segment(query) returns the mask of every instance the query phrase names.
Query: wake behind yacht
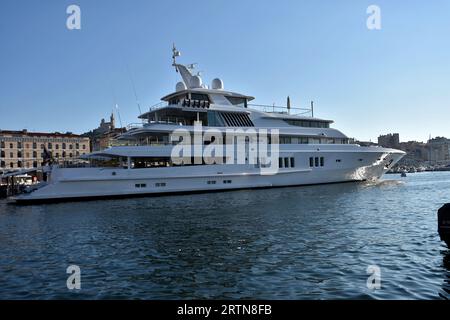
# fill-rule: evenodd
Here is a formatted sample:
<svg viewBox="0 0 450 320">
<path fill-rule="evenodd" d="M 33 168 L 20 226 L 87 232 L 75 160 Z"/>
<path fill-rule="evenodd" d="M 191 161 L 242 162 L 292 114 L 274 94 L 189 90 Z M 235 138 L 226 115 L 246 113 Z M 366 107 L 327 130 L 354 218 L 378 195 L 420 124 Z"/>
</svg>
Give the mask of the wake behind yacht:
<svg viewBox="0 0 450 320">
<path fill-rule="evenodd" d="M 36 190 L 12 198 L 17 203 L 29 203 L 168 194 L 307 185 L 372 180 L 378 179 L 404 156 L 404 151 L 379 147 L 365 147 L 351 143 L 349 138 L 338 130 L 331 127 L 333 121 L 305 115 L 305 110 L 292 108 L 289 102 L 286 108 L 251 105 L 252 96 L 225 90 L 223 81 L 217 78 L 213 80 L 210 86 L 204 85 L 201 77 L 194 73 L 194 65 L 184 65 L 176 62 L 181 53 L 173 47 L 173 66 L 181 76 L 181 81 L 176 84 L 176 90 L 162 98 L 162 102 L 139 116 L 143 123 L 130 129 L 119 137 L 112 146 L 102 151 L 91 153 L 84 158 L 89 161 L 89 166 L 73 168 L 51 165 L 46 183 Z"/>
</svg>

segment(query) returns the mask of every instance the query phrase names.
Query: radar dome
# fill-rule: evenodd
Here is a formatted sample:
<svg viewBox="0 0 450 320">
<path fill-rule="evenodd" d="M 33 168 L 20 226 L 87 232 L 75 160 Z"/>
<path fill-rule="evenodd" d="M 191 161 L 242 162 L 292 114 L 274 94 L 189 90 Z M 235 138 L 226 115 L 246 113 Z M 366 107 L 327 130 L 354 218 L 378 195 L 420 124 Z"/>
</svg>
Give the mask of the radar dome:
<svg viewBox="0 0 450 320">
<path fill-rule="evenodd" d="M 191 86 L 194 88 L 201 88 L 202 86 L 202 78 L 201 80 L 200 76 L 196 75 L 191 78 Z"/>
<path fill-rule="evenodd" d="M 178 82 L 176 85 L 176 89 L 177 93 L 179 91 L 183 91 L 187 89 L 187 88 L 184 82 Z"/>
<path fill-rule="evenodd" d="M 223 82 L 221 79 L 217 78 L 216 78 L 212 80 L 212 86 L 211 84 L 212 89 L 219 90 L 223 90 L 224 87 Z"/>
</svg>

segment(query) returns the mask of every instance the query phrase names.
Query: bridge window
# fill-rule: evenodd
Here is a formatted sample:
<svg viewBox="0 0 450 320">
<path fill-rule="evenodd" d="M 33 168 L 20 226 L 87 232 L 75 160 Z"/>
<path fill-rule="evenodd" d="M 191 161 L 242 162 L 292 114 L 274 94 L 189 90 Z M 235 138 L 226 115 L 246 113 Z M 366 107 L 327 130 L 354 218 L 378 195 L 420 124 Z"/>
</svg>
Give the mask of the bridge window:
<svg viewBox="0 0 450 320">
<path fill-rule="evenodd" d="M 232 105 L 239 106 L 246 108 L 247 108 L 247 99 L 242 97 L 236 97 L 226 96 L 226 98 Z"/>
<path fill-rule="evenodd" d="M 284 119 L 285 122 L 291 125 L 303 127 L 322 128 L 329 128 L 329 122 L 324 121 L 310 120 L 287 119 Z"/>
</svg>

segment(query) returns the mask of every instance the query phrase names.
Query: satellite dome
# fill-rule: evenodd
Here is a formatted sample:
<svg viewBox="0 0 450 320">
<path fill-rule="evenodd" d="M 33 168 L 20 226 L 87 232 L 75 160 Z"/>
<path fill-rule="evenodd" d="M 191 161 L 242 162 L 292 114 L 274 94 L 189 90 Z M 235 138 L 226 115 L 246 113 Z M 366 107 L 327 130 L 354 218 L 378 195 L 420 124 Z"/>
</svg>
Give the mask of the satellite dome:
<svg viewBox="0 0 450 320">
<path fill-rule="evenodd" d="M 178 82 L 176 85 L 176 89 L 177 93 L 179 91 L 183 91 L 187 89 L 187 88 L 184 82 Z"/>
<path fill-rule="evenodd" d="M 212 89 L 217 90 L 223 90 L 224 88 L 223 81 L 221 79 L 217 78 L 216 78 L 212 80 L 212 84 L 211 85 Z"/>
<path fill-rule="evenodd" d="M 201 88 L 202 86 L 202 78 L 201 80 L 200 76 L 196 75 L 191 78 L 191 86 L 194 88 Z"/>
</svg>

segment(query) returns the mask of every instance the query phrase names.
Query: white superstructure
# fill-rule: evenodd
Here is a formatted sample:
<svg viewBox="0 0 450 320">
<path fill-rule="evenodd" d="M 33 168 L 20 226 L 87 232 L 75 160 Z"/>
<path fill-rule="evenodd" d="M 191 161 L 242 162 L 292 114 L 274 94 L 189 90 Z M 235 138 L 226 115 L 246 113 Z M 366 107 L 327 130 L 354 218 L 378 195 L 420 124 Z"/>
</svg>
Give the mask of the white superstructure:
<svg viewBox="0 0 450 320">
<path fill-rule="evenodd" d="M 338 130 L 330 127 L 333 121 L 297 114 L 299 110 L 290 106 L 290 101 L 287 108 L 253 106 L 249 104 L 253 97 L 225 90 L 223 81 L 215 78 L 209 87 L 204 84 L 200 76 L 193 73 L 193 65 L 183 65 L 176 62 L 179 52 L 174 48 L 173 65 L 183 78 L 176 86 L 176 91 L 162 98 L 163 102 L 153 107 L 139 117 L 144 123 L 131 128 L 117 140 L 114 146 L 100 152 L 91 153 L 87 158 L 92 162 L 88 167 L 69 168 L 53 165 L 47 183 L 33 192 L 15 197 L 15 202 L 22 203 L 113 197 L 123 197 L 162 194 L 215 191 L 235 189 L 262 188 L 372 180 L 380 177 L 404 156 L 404 152 L 380 147 L 365 147 L 349 143 L 348 137 Z M 280 135 L 268 139 L 269 148 L 277 147 L 276 159 L 272 158 L 272 171 L 263 170 L 267 163 L 263 164 L 260 158 L 254 159 L 250 139 L 244 139 L 244 161 L 237 164 L 235 155 L 225 154 L 213 163 L 198 158 L 194 150 L 196 146 L 203 150 L 215 143 L 214 139 L 202 141 L 200 146 L 192 141 L 192 155 L 181 163 L 173 160 L 174 148 L 185 142 L 175 133 L 181 130 L 193 136 L 200 123 L 203 130 L 213 129 L 225 138 L 227 130 L 249 131 L 262 132 L 277 129 Z M 236 152 L 237 145 L 232 148 Z"/>
</svg>

